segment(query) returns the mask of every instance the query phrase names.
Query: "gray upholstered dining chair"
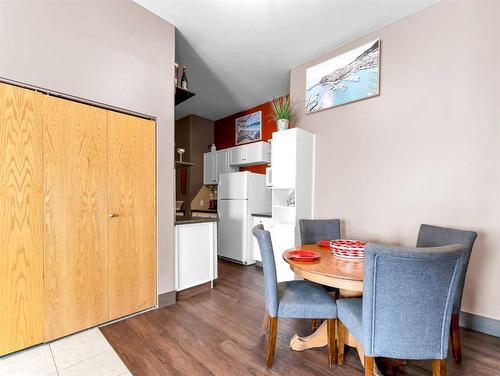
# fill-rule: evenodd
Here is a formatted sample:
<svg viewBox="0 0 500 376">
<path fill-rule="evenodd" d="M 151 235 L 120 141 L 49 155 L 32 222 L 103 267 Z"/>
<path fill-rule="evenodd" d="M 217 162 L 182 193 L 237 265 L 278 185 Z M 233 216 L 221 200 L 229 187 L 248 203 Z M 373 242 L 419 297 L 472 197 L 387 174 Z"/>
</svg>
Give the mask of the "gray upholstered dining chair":
<svg viewBox="0 0 500 376">
<path fill-rule="evenodd" d="M 302 244 L 313 244 L 321 240 L 329 240 L 340 239 L 340 219 L 299 219 L 299 226 L 301 241 Z M 313 331 L 317 329 L 320 323 L 318 319 L 312 319 L 311 326 Z M 329 292 L 335 292 L 335 296 L 338 297 L 338 289 L 327 286 L 322 286 Z"/>
<path fill-rule="evenodd" d="M 310 244 L 315 243 L 320 240 L 331 240 L 340 238 L 340 219 L 299 219 L 299 225 L 301 240 L 302 244 Z"/>
<path fill-rule="evenodd" d="M 361 343 L 365 353 L 365 375 L 373 375 L 374 357 L 421 360 L 432 359 L 433 375 L 445 375 L 449 336 L 449 329 L 453 304 L 463 266 L 464 246 L 459 244 L 429 248 L 405 248 L 368 244 L 365 248 L 365 257 L 363 298 L 338 300 L 339 336 L 339 364 L 343 364 L 343 350 L 346 327 Z"/>
<path fill-rule="evenodd" d="M 434 247 L 455 244 L 462 244 L 465 248 L 465 256 L 463 260 L 464 265 L 459 279 L 458 288 L 454 301 L 450 332 L 452 352 L 453 356 L 456 361 L 461 361 L 462 357 L 461 350 L 461 345 L 459 327 L 459 316 L 461 308 L 461 304 L 467 269 L 474 243 L 478 233 L 471 231 L 461 230 L 422 224 L 419 231 L 416 247 Z"/>
<path fill-rule="evenodd" d="M 318 318 L 327 319 L 328 345 L 328 359 L 330 367 L 335 362 L 336 354 L 335 334 L 337 322 L 337 306 L 335 300 L 319 285 L 308 281 L 298 280 L 277 283 L 277 277 L 275 259 L 270 233 L 261 225 L 256 225 L 252 231 L 258 242 L 262 258 L 265 292 L 265 304 L 269 319 L 269 325 L 267 357 L 267 366 L 272 368 L 276 344 L 278 317 L 285 318 L 311 319 Z"/>
</svg>

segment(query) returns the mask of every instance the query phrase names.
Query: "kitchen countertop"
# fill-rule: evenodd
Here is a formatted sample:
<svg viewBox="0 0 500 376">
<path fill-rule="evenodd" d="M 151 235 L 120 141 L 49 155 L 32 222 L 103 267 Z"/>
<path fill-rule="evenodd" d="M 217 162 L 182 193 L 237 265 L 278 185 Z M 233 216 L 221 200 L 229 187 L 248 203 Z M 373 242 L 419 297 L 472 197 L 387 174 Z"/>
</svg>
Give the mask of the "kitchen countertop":
<svg viewBox="0 0 500 376">
<path fill-rule="evenodd" d="M 174 224 L 177 225 L 183 225 L 200 223 L 211 222 L 217 222 L 218 218 L 198 217 L 192 216 L 194 217 L 187 218 L 181 217 L 177 217 Z"/>
<path fill-rule="evenodd" d="M 265 217 L 272 218 L 272 216 L 271 212 L 264 212 L 260 213 L 252 213 L 251 215 L 255 217 Z"/>
</svg>

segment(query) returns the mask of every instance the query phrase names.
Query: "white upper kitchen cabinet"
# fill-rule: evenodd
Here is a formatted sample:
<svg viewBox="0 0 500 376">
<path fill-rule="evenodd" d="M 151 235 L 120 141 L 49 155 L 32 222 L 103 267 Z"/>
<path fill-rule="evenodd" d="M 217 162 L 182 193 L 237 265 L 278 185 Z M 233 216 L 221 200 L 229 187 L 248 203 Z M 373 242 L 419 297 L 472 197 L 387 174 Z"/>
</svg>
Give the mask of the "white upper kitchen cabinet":
<svg viewBox="0 0 500 376">
<path fill-rule="evenodd" d="M 216 152 L 216 158 L 217 184 L 219 180 L 219 175 L 231 172 L 237 172 L 239 169 L 230 165 L 230 149 L 224 149 Z"/>
<path fill-rule="evenodd" d="M 271 159 L 270 155 L 271 151 L 270 144 L 266 142 L 262 141 L 238 146 L 230 149 L 230 165 L 237 166 L 247 166 L 263 164 L 270 163 Z"/>
<path fill-rule="evenodd" d="M 215 152 L 204 153 L 203 179 L 204 185 L 210 185 L 217 184 L 217 180 L 218 178 L 216 169 L 216 165 L 217 161 Z"/>
<path fill-rule="evenodd" d="M 226 173 L 238 171 L 238 168 L 230 165 L 230 149 L 224 149 L 213 152 L 209 152 L 204 154 L 204 167 L 203 171 L 204 179 L 204 185 L 214 185 L 219 183 L 219 176 Z"/>
<path fill-rule="evenodd" d="M 233 165 L 239 165 L 243 163 L 246 159 L 246 150 L 245 146 L 241 146 L 237 147 L 234 147 L 230 149 L 230 164 Z"/>
</svg>

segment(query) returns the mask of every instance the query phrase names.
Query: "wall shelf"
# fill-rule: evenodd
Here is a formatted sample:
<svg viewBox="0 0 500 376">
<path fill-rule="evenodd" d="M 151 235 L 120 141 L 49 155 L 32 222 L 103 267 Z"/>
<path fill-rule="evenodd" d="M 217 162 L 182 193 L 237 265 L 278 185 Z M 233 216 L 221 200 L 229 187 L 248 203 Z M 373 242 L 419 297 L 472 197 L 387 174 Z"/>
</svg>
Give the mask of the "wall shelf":
<svg viewBox="0 0 500 376">
<path fill-rule="evenodd" d="M 177 105 L 181 103 L 194 96 L 196 94 L 177 86 L 176 85 L 175 89 L 175 105 Z"/>
<path fill-rule="evenodd" d="M 175 161 L 175 167 L 178 168 L 187 167 L 191 167 L 195 165 L 195 163 L 187 162 L 185 162 Z"/>
</svg>

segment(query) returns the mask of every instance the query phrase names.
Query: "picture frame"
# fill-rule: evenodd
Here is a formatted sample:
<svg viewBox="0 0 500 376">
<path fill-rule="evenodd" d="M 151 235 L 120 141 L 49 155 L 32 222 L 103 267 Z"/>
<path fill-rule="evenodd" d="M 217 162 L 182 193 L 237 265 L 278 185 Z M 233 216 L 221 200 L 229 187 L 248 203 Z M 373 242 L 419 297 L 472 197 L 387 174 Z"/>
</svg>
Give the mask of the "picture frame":
<svg viewBox="0 0 500 376">
<path fill-rule="evenodd" d="M 253 113 L 242 116 L 235 119 L 235 144 L 239 145 L 252 142 L 257 141 L 262 139 L 262 111 L 258 111 Z"/>
<path fill-rule="evenodd" d="M 305 113 L 308 114 L 362 100 L 380 95 L 380 39 L 376 39 L 344 53 L 306 69 Z"/>
</svg>

